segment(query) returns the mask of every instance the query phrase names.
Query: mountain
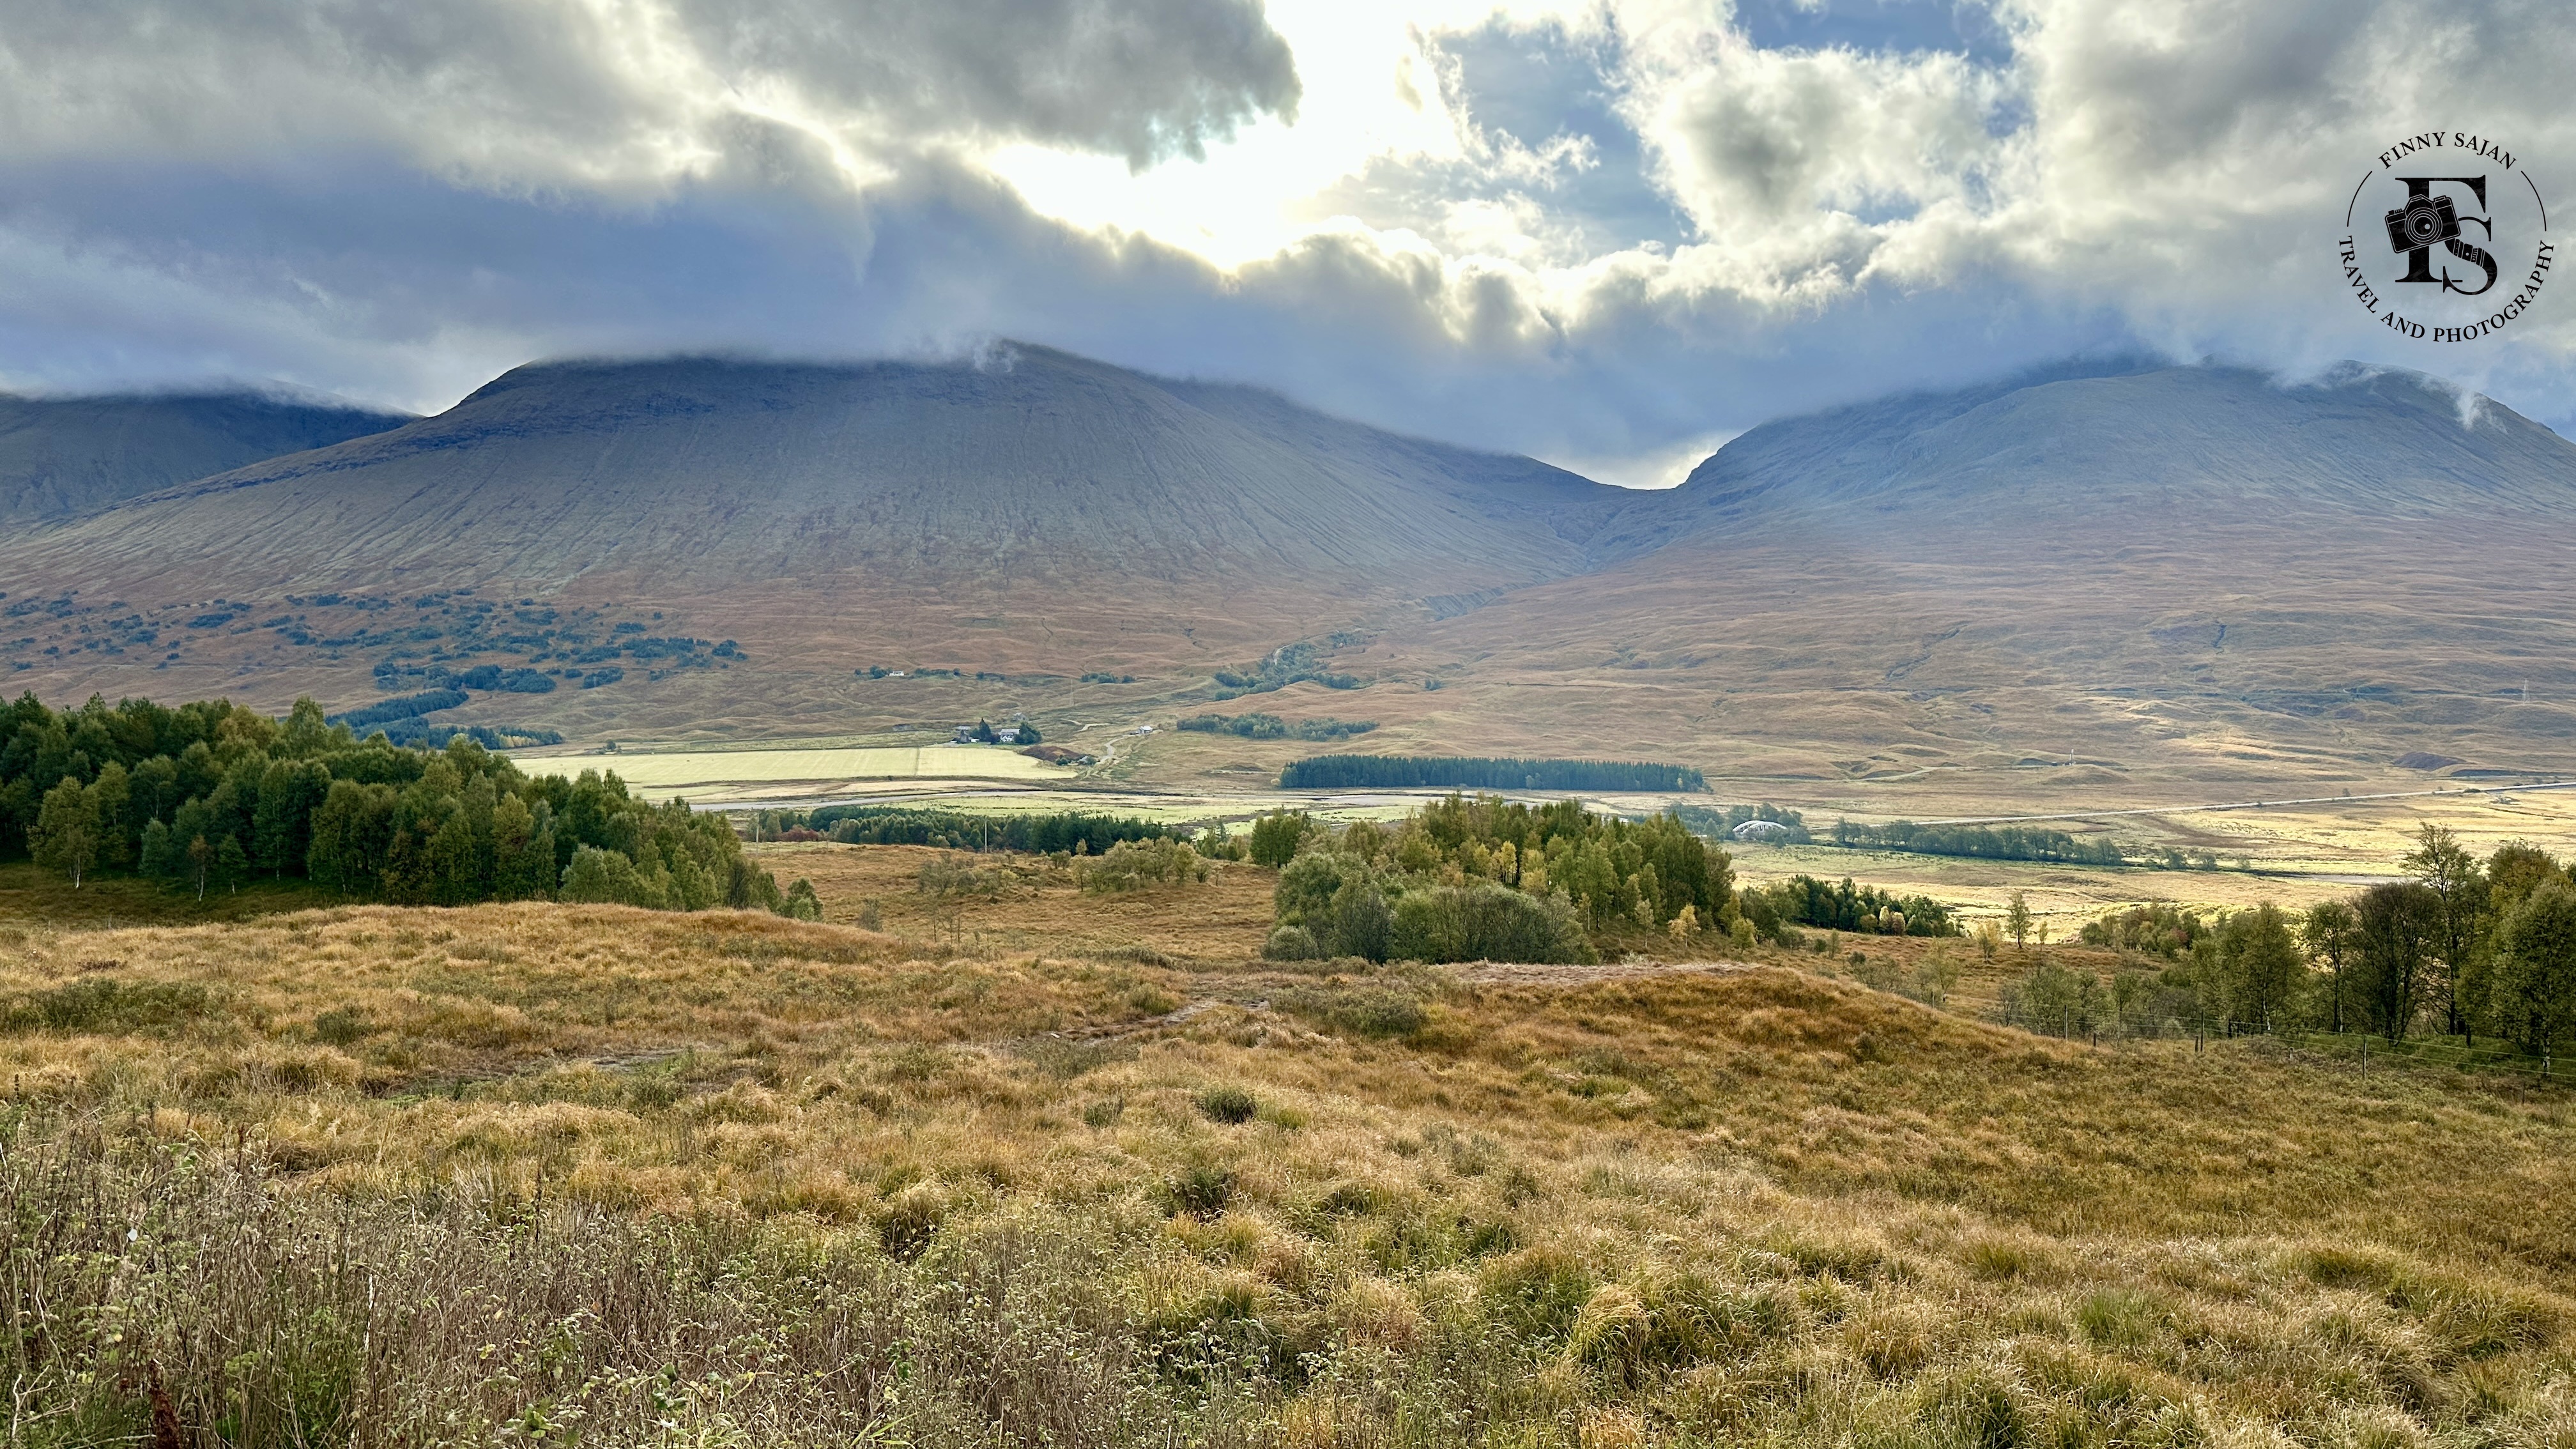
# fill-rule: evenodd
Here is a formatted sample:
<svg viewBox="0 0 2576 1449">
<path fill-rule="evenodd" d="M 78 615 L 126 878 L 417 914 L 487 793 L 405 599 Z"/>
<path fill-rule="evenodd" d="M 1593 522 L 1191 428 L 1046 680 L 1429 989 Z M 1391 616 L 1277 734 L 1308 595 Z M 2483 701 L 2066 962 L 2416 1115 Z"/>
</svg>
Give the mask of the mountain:
<svg viewBox="0 0 2576 1449">
<path fill-rule="evenodd" d="M 0 397 L 0 521 L 15 523 L 71 516 L 263 459 L 325 446 L 403 425 L 409 415 L 283 399 L 250 391 L 53 398 Z"/>
<path fill-rule="evenodd" d="M 1859 528 L 1871 517 L 1904 520 L 1904 527 L 2010 510 L 2022 527 L 2062 527 L 2124 511 L 2166 516 L 2237 515 L 2252 507 L 2326 511 L 2354 517 L 2430 519 L 2514 512 L 2556 517 L 2576 513 L 2576 445 L 2488 399 L 2466 398 L 2425 374 L 2347 367 L 2314 383 L 2287 384 L 2242 368 L 2159 366 L 2092 375 L 2053 373 L 1952 392 L 1897 397 L 1764 424 L 1738 437 L 1703 462 L 1673 494 L 1632 507 L 1597 543 L 1610 551 L 1642 551 L 1709 528 Z"/>
<path fill-rule="evenodd" d="M 1055 732 L 1202 710 L 1245 688 L 1286 717 L 1377 721 L 1361 749 L 1668 759 L 1787 792 L 1898 788 L 1962 805 L 2060 787 L 2148 803 L 2207 788 L 2413 779 L 2393 761 L 2443 756 L 2465 770 L 2576 769 L 2576 558 L 2576 447 L 2506 409 L 2414 374 L 2350 370 L 2308 385 L 2217 367 L 2080 367 L 1773 421 L 1741 435 L 1666 494 L 1613 490 L 1534 461 L 1388 435 L 1246 387 L 1155 378 L 1023 346 L 976 363 L 560 362 L 517 368 L 435 418 L 200 479 L 0 539 L 0 666 L 49 697 L 222 694 L 278 706 L 309 690 L 334 709 L 435 686 L 474 695 L 454 719 L 558 728 L 576 737 L 862 731 L 1033 711 Z M 1297 746 L 1193 734 L 1120 751 L 1129 778 L 1215 788 L 1262 777 Z"/>
<path fill-rule="evenodd" d="M 2026 792 L 2049 780 L 2167 800 L 2184 780 L 2377 779 L 2402 755 L 2448 756 L 2466 769 L 2576 769 L 2576 628 L 2562 604 L 2576 593 L 2576 446 L 2488 399 L 2468 400 L 2421 374 L 2350 369 L 2317 384 L 2289 385 L 2240 369 L 2165 366 L 2089 376 L 2049 376 L 1847 407 L 1763 425 L 1730 442 L 1668 495 L 1638 500 L 1591 541 L 1607 567 L 1511 593 L 1387 649 L 1381 669 L 1441 669 L 1465 659 L 1498 696 L 1519 693 L 1529 736 L 1555 736 L 1607 717 L 1635 736 L 1676 741 L 1671 757 L 1745 773 L 1848 783 L 1904 779 L 1915 792 Z"/>
<path fill-rule="evenodd" d="M 853 668 L 922 665 L 993 675 L 1198 673 L 1250 663 L 1281 643 L 1345 629 L 1371 612 L 1561 577 L 1595 565 L 1589 538 L 1631 495 L 1532 460 L 1414 440 L 1325 417 L 1253 388 L 1159 379 L 1025 345 L 954 363 L 779 363 L 713 358 L 545 363 L 514 369 L 443 413 L 387 432 L 212 475 L 0 542 L 0 616 L 41 611 L 52 629 L 0 638 L 0 662 L 113 690 L 136 658 L 274 690 L 345 677 L 352 665 L 437 663 L 490 641 L 423 620 L 390 636 L 384 611 L 460 591 L 566 617 L 522 637 L 515 663 L 562 662 L 540 633 L 597 613 L 661 640 L 677 629 L 845 681 Z"/>
<path fill-rule="evenodd" d="M 1472 587 L 1557 576 L 1586 566 L 1584 522 L 1605 519 L 1622 499 L 1617 491 L 1530 460 L 1426 444 L 1332 421 L 1247 389 L 1169 383 L 1042 348 L 1016 348 L 1000 364 L 779 364 L 701 358 L 516 368 L 442 414 L 381 434 L 200 479 L 57 531 L 35 553 L 126 577 L 188 567 L 206 537 L 231 541 L 209 583 L 228 590 L 313 591 L 413 580 L 555 589 L 575 582 L 706 592 L 744 586 L 916 585 L 941 589 L 1091 588 L 1107 574 L 1183 582 L 1321 583 L 1367 593 L 1414 582 Z"/>
</svg>

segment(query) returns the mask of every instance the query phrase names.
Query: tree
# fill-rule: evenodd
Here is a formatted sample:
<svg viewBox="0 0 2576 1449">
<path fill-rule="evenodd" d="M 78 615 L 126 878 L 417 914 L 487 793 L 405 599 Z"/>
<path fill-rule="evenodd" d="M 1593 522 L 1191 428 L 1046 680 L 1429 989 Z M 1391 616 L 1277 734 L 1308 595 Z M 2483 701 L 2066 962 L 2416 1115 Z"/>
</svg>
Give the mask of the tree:
<svg viewBox="0 0 2576 1449">
<path fill-rule="evenodd" d="M 662 882 L 638 869 L 635 861 L 620 852 L 585 846 L 577 846 L 574 859 L 565 870 L 558 898 L 566 902 L 623 904 L 663 909 L 667 903 L 667 892 Z"/>
<path fill-rule="evenodd" d="M 134 832 L 130 823 L 131 789 L 128 773 L 122 764 L 112 760 L 102 767 L 87 792 L 98 838 L 97 864 L 104 868 L 121 869 L 131 866 Z"/>
<path fill-rule="evenodd" d="M 2004 923 L 2005 933 L 2013 939 L 2017 949 L 2025 949 L 2033 927 L 2033 915 L 2028 906 L 2023 891 L 2015 890 L 2010 897 Z"/>
<path fill-rule="evenodd" d="M 2425 999 L 2426 960 L 2440 923 L 2441 903 L 2433 891 L 2411 881 L 2372 886 L 2362 894 L 2356 907 L 2359 1001 L 2368 1024 L 2393 1042 L 2401 1041 Z"/>
<path fill-rule="evenodd" d="M 307 696 L 296 699 L 283 730 L 282 745 L 288 756 L 300 759 L 319 754 L 332 743 L 332 731 L 319 704 Z"/>
<path fill-rule="evenodd" d="M 1250 856 L 1255 863 L 1274 868 L 1284 867 L 1295 857 L 1297 845 L 1313 824 L 1307 813 L 1282 810 L 1255 820 L 1251 833 Z"/>
<path fill-rule="evenodd" d="M 2504 1026 L 2529 1052 L 2544 1052 L 2576 1026 L 2576 888 L 2563 879 L 2545 880 L 2520 901 L 2498 927 L 2496 939 L 2499 974 L 2496 1006 Z"/>
<path fill-rule="evenodd" d="M 214 861 L 214 873 L 216 880 L 227 893 L 235 893 L 249 872 L 250 862 L 237 837 L 227 833 L 217 842 Z"/>
<path fill-rule="evenodd" d="M 181 862 L 166 822 L 155 819 L 148 822 L 142 834 L 137 870 L 149 878 L 166 879 L 179 873 Z"/>
<path fill-rule="evenodd" d="M 1326 955 L 1385 959 L 1395 920 L 1374 870 L 1360 857 L 1335 850 L 1317 850 L 1295 858 L 1283 871 L 1275 895 L 1277 924 L 1306 927 Z"/>
<path fill-rule="evenodd" d="M 796 920 L 819 921 L 823 919 L 823 912 L 815 891 L 809 880 L 799 877 L 786 891 L 780 913 Z"/>
<path fill-rule="evenodd" d="M 217 853 L 202 833 L 191 838 L 184 851 L 188 879 L 199 901 L 203 901 L 210 873 L 214 866 Z"/>
<path fill-rule="evenodd" d="M 2311 960 L 2325 963 L 2328 1029 L 2339 1033 L 2346 1030 L 2351 984 L 2347 978 L 2347 966 L 2355 950 L 2356 917 L 2352 907 L 2343 901 L 2326 901 L 2309 908 L 2300 927 L 2301 942 Z"/>
<path fill-rule="evenodd" d="M 99 824 L 95 798 L 76 776 L 66 776 L 43 796 L 34 828 L 28 833 L 36 863 L 68 873 L 76 889 L 81 887 L 84 874 L 95 864 L 99 851 Z"/>
<path fill-rule="evenodd" d="M 2427 954 L 2440 968 L 2431 985 L 2443 1012 L 2446 1034 L 2469 1036 L 2474 1026 L 2464 1008 L 2463 985 L 2470 976 L 2480 941 L 2487 888 L 2477 861 L 2447 829 L 2425 821 L 2420 829 L 2418 850 L 2405 857 L 2403 864 L 2434 897 L 2437 903 Z"/>
<path fill-rule="evenodd" d="M 2302 959 L 2284 914 L 2268 901 L 2251 910 L 2232 913 L 2221 928 L 2219 949 L 2230 1011 L 2237 1019 L 2269 1028 L 2288 1019 L 2299 994 Z"/>
<path fill-rule="evenodd" d="M 2551 880 L 2566 881 L 2566 871 L 2545 852 L 2525 842 L 2515 841 L 2499 846 L 2490 858 L 2485 871 L 2489 886 L 2488 910 L 2499 921 L 2532 892 Z"/>
</svg>

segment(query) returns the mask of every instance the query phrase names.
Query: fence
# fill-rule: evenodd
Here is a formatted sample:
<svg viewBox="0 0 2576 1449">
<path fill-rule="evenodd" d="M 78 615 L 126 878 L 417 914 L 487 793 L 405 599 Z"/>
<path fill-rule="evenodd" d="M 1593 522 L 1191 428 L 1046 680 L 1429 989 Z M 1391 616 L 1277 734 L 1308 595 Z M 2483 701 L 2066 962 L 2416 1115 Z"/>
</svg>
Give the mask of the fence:
<svg viewBox="0 0 2576 1449">
<path fill-rule="evenodd" d="M 2212 1041 L 2265 1036 L 2298 1050 L 2332 1060 L 2349 1062 L 2364 1071 L 2404 1065 L 2444 1067 L 2531 1076 L 2536 1081 L 2566 1082 L 2556 1074 L 2553 1054 L 2545 1051 L 2535 1056 L 2501 1041 L 2475 1044 L 2440 1037 L 2409 1037 L 2393 1042 L 2375 1033 L 2285 1029 L 2223 1017 L 2180 1018 L 2168 1016 L 2152 1021 L 2100 1016 L 2071 1009 L 2045 1013 L 2008 1005 L 1996 1012 L 1997 1022 L 2041 1035 L 2096 1045 L 2154 1040 L 2191 1042 L 2197 1055 Z"/>
</svg>

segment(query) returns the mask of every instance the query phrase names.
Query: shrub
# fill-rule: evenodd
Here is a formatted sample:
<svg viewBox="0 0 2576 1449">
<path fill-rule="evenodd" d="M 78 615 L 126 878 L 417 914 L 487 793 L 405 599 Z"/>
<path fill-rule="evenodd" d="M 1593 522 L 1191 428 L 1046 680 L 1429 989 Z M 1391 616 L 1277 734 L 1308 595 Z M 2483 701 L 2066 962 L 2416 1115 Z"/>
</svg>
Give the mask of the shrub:
<svg viewBox="0 0 2576 1449">
<path fill-rule="evenodd" d="M 1537 897 L 1493 883 L 1461 887 L 1434 887 L 1409 890 L 1394 903 L 1389 952 L 1393 957 L 1433 963 L 1474 960 L 1540 963 L 1590 962 L 1598 959 L 1569 901 L 1557 896 Z"/>
<path fill-rule="evenodd" d="M 1283 872 L 1274 896 L 1278 923 L 1306 927 L 1323 954 L 1385 961 L 1394 921 L 1373 868 L 1360 857 L 1336 851 L 1315 851 L 1295 858 Z"/>
<path fill-rule="evenodd" d="M 964 856 L 946 855 L 921 863 L 916 878 L 917 893 L 939 897 L 958 895 L 975 895 L 991 898 L 997 897 L 1010 877 L 1008 871 L 978 867 Z"/>
<path fill-rule="evenodd" d="M 1080 860 L 1075 865 L 1076 878 L 1084 892 L 1117 893 L 1144 889 L 1153 885 L 1204 882 L 1211 870 L 1206 860 L 1186 842 L 1169 839 L 1120 842 L 1102 856 Z"/>
<path fill-rule="evenodd" d="M 1322 953 L 1312 933 L 1302 926 L 1284 925 L 1275 928 L 1264 943 L 1262 954 L 1265 959 L 1276 961 L 1309 961 L 1321 959 Z"/>
</svg>

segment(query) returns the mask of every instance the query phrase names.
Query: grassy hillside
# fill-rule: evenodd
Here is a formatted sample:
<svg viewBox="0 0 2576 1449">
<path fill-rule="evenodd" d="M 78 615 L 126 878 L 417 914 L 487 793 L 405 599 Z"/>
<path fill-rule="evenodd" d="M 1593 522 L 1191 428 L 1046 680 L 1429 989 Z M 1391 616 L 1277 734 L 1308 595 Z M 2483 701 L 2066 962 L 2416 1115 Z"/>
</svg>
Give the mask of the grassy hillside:
<svg viewBox="0 0 2576 1449">
<path fill-rule="evenodd" d="M 1270 873 L 1226 866 L 1210 884 L 1101 900 L 1050 883 L 1036 861 L 965 915 L 903 889 L 929 851 L 791 847 L 842 919 L 874 907 L 881 931 L 718 912 L 685 917 L 611 907 L 331 908 L 195 926 L 0 925 L 0 1068 L 11 1090 L 0 1181 L 18 1333 L 1 1345 L 25 1416 L 58 1443 L 152 1434 L 157 1383 L 178 1434 L 252 1442 L 1563 1444 L 1858 1441 L 1925 1444 L 2569 1442 L 2576 1275 L 2570 1094 L 2524 1077 L 2341 1068 L 2255 1041 L 2092 1049 L 2030 1037 L 1815 973 L 1814 959 L 1295 974 L 1251 961 Z"/>
</svg>

